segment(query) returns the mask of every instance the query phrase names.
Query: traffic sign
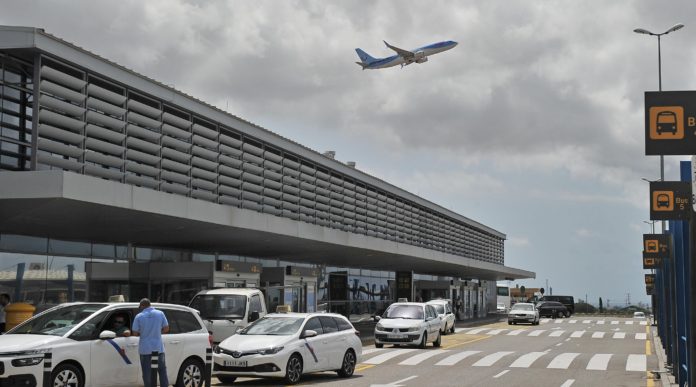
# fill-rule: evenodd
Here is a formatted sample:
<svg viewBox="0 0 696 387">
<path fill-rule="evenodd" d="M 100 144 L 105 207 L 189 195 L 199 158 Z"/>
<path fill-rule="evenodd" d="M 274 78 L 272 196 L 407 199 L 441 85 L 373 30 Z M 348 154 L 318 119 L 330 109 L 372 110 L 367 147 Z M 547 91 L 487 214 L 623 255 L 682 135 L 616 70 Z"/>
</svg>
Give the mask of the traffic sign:
<svg viewBox="0 0 696 387">
<path fill-rule="evenodd" d="M 696 154 L 696 91 L 673 91 L 671 92 L 645 92 L 645 129 L 646 155 L 691 155 Z"/>
<path fill-rule="evenodd" d="M 643 234 L 643 258 L 663 259 L 670 259 L 671 255 L 671 234 Z"/>
<path fill-rule="evenodd" d="M 691 185 L 687 182 L 679 182 L 675 181 L 671 182 L 658 181 L 650 183 L 650 220 L 689 220 L 692 211 L 691 200 Z"/>
<path fill-rule="evenodd" d="M 655 280 L 655 274 L 645 274 L 645 282 L 646 286 L 649 285 L 650 285 L 654 286 Z"/>
<path fill-rule="evenodd" d="M 643 260 L 643 269 L 659 269 L 661 266 L 662 262 L 662 258 L 648 258 L 644 257 Z"/>
</svg>

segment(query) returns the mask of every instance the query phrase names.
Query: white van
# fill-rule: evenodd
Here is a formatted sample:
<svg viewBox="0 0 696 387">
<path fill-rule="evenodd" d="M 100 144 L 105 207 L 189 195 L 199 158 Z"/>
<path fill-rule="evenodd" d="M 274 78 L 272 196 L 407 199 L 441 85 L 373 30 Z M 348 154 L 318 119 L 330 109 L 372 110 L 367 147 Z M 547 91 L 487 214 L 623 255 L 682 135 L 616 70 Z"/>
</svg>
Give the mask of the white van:
<svg viewBox="0 0 696 387">
<path fill-rule="evenodd" d="M 213 342 L 218 343 L 236 333 L 238 329 L 243 328 L 267 314 L 267 310 L 263 293 L 259 289 L 239 288 L 221 288 L 201 291 L 195 295 L 189 304 L 191 308 L 198 310 L 208 330 L 213 336 Z"/>
</svg>

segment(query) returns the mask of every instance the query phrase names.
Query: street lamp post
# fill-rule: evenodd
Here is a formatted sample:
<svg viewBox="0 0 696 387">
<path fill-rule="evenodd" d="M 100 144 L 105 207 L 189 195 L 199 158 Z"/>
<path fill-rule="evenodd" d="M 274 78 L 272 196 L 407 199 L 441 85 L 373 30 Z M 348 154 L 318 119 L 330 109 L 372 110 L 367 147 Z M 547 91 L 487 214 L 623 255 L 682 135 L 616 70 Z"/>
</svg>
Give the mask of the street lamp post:
<svg viewBox="0 0 696 387">
<path fill-rule="evenodd" d="M 665 35 L 678 30 L 684 27 L 684 24 L 678 23 L 669 28 L 669 29 L 662 33 L 654 33 L 648 30 L 641 28 L 634 29 L 634 33 L 644 34 L 652 36 L 657 36 L 658 40 L 658 73 L 659 91 L 662 92 L 661 61 L 661 36 Z M 673 281 L 675 279 L 676 273 L 672 268 L 671 273 L 666 273 L 672 280 L 668 281 L 671 283 L 670 287 L 669 294 L 675 295 Z M 664 182 L 664 155 L 660 155 L 660 180 Z M 676 323 L 676 311 L 674 307 L 671 307 L 671 317 L 670 319 L 673 324 Z M 674 363 L 678 363 L 676 350 L 675 352 L 673 347 L 671 359 Z M 676 337 L 676 329 L 672 329 L 671 331 L 673 342 L 680 339 Z M 661 221 L 661 232 L 665 233 L 665 221 Z M 689 375 L 690 385 L 696 380 L 692 375 Z M 679 377 L 679 372 L 672 372 L 678 379 Z M 693 344 L 693 338 L 690 339 L 689 347 Z M 691 365 L 696 365 L 696 362 L 690 361 Z M 689 353 L 689 357 L 692 357 L 692 353 Z M 695 314 L 691 313 L 691 318 Z M 674 268 L 673 263 L 670 267 Z"/>
</svg>

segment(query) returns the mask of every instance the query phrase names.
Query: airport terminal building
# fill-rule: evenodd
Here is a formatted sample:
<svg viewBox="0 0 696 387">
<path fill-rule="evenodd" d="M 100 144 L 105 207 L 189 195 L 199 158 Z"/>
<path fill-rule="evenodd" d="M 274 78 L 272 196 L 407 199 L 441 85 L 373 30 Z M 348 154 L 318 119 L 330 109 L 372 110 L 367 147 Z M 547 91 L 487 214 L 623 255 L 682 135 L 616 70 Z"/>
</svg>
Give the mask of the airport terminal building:
<svg viewBox="0 0 696 387">
<path fill-rule="evenodd" d="M 494 310 L 495 280 L 533 278 L 534 272 L 504 266 L 504 234 L 358 170 L 354 163 L 337 162 L 332 153 L 320 153 L 35 28 L 0 26 L 0 292 L 10 293 L 14 301 L 47 304 L 76 300 L 103 301 L 119 293 L 132 300 L 147 296 L 161 302 L 187 303 L 198 290 L 214 287 L 261 287 L 270 305 L 289 304 L 296 311 L 329 310 L 352 315 L 372 314 L 398 298 L 427 299 L 439 297 L 462 301 L 462 319 Z"/>
</svg>

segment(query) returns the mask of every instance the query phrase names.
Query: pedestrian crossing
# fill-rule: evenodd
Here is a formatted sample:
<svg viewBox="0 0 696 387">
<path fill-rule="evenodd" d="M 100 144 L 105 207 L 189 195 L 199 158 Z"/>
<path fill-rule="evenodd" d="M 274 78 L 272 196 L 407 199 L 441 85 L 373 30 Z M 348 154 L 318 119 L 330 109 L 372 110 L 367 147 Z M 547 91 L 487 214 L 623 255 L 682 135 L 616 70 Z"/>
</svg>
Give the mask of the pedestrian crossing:
<svg viewBox="0 0 696 387">
<path fill-rule="evenodd" d="M 532 352 L 506 351 L 486 352 L 475 350 L 452 350 L 440 349 L 426 350 L 395 348 L 364 348 L 362 355 L 362 364 L 378 365 L 383 364 L 394 364 L 406 366 L 413 366 L 425 363 L 437 366 L 480 367 L 540 368 L 555 369 L 582 369 L 594 371 L 623 370 L 630 372 L 645 372 L 647 368 L 648 357 L 644 354 L 583 354 L 574 352 L 552 353 L 548 350 L 543 352 Z"/>
<path fill-rule="evenodd" d="M 544 324 L 551 323 L 560 324 L 566 322 L 569 324 L 576 324 L 580 323 L 585 324 L 592 324 L 605 325 L 608 321 L 610 325 L 621 325 L 622 321 L 616 320 L 591 320 L 587 319 L 583 320 L 573 319 L 555 319 L 545 318 L 540 320 L 540 324 Z M 644 326 L 648 325 L 648 321 L 643 321 L 623 320 L 623 325 L 637 325 Z"/>
<path fill-rule="evenodd" d="M 496 335 L 519 336 L 540 337 L 563 337 L 568 334 L 570 338 L 579 338 L 588 337 L 594 339 L 602 339 L 606 338 L 617 339 L 624 339 L 647 340 L 647 333 L 643 332 L 636 333 L 622 332 L 589 332 L 585 330 L 567 331 L 556 328 L 552 329 L 502 329 L 480 328 L 472 329 L 466 328 L 456 329 L 455 332 L 470 335 L 487 335 L 491 336 Z"/>
</svg>

